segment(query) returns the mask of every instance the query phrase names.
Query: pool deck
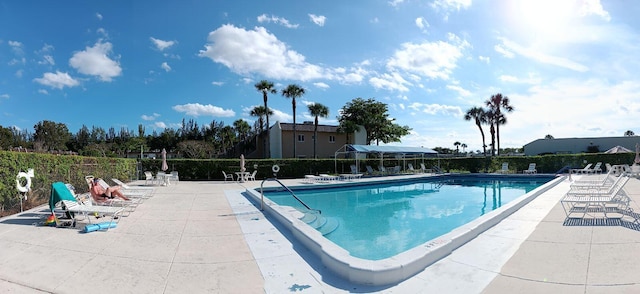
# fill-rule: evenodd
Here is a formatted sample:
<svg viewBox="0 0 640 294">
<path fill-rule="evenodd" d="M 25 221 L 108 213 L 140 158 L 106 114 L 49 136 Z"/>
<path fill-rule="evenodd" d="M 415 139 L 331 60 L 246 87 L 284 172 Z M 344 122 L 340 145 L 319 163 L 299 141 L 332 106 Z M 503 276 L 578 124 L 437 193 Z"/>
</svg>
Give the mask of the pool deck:
<svg viewBox="0 0 640 294">
<path fill-rule="evenodd" d="M 32 225 L 48 214 L 44 206 L 10 217 L 0 219 L 0 292 L 21 293 L 225 293 L 283 293 L 290 292 L 313 293 L 520 293 L 640 293 L 640 225 L 624 218 L 622 222 L 565 224 L 565 214 L 558 200 L 568 191 L 570 182 L 565 180 L 457 250 L 409 279 L 394 285 L 371 287 L 348 283 L 332 274 L 289 233 L 274 226 L 257 207 L 240 193 L 260 186 L 260 181 L 244 183 L 215 181 L 205 182 L 182 182 L 165 187 L 157 187 L 154 196 L 143 203 L 130 216 L 122 218 L 117 228 L 104 232 L 80 233 L 78 229 L 67 229 Z M 632 178 L 624 188 L 635 212 L 640 212 L 640 180 Z M 302 179 L 284 180 L 285 185 L 302 184 Z M 274 182 L 267 182 L 264 186 L 273 186 Z"/>
</svg>

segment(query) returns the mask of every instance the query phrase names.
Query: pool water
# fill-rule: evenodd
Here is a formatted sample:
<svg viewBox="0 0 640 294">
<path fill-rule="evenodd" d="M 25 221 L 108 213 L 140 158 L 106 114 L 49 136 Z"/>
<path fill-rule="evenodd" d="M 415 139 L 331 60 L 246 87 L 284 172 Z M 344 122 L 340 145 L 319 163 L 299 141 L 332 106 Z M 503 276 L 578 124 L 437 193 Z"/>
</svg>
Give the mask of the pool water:
<svg viewBox="0 0 640 294">
<path fill-rule="evenodd" d="M 351 187 L 299 190 L 294 190 L 296 196 L 312 208 L 321 210 L 321 216 L 328 224 L 323 228 L 316 228 L 330 240 L 349 252 L 352 256 L 370 260 L 380 260 L 396 255 L 447 233 L 519 197 L 551 180 L 553 178 L 535 178 L 523 180 L 507 179 L 456 178 L 436 181 L 423 179 L 410 182 L 383 184 L 374 184 Z M 287 192 L 268 192 L 264 195 L 279 205 L 295 207 L 304 213 L 308 211 Z"/>
</svg>

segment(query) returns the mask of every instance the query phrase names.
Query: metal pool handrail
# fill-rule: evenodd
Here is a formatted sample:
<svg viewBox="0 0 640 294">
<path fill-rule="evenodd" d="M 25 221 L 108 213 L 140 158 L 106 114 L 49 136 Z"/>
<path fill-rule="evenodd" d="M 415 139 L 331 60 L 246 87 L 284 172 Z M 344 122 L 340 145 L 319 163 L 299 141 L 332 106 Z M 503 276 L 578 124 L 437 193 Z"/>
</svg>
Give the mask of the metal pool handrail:
<svg viewBox="0 0 640 294">
<path fill-rule="evenodd" d="M 310 208 L 310 207 L 295 195 L 293 191 L 281 182 L 276 178 L 265 178 L 261 183 L 260 189 L 261 197 L 261 210 L 264 210 L 264 194 L 263 185 L 265 181 L 274 181 L 278 183 L 287 191 L 299 202 L 306 208 L 310 210 L 316 211 L 321 214 L 321 210 L 315 209 Z"/>
</svg>

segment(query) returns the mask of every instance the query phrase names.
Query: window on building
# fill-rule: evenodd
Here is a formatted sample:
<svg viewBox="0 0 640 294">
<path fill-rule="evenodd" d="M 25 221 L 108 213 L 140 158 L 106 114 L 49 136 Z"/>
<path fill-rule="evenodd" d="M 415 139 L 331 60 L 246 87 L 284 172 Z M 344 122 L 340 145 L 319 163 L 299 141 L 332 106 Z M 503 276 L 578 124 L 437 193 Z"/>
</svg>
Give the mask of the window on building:
<svg viewBox="0 0 640 294">
<path fill-rule="evenodd" d="M 329 137 L 329 142 L 331 143 L 335 143 L 335 136 L 331 135 Z"/>
<path fill-rule="evenodd" d="M 304 134 L 299 134 L 298 137 L 298 142 L 302 142 L 306 141 L 304 139 Z"/>
</svg>

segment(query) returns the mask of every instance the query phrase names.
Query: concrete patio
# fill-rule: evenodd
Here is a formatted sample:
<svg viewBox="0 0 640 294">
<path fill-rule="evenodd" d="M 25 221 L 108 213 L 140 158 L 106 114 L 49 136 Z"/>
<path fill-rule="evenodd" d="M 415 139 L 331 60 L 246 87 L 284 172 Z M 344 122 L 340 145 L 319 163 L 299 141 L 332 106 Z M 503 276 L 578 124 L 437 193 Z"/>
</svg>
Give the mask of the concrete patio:
<svg viewBox="0 0 640 294">
<path fill-rule="evenodd" d="M 181 293 L 279 293 L 292 292 L 315 293 L 426 293 L 640 293 L 640 257 L 634 253 L 640 250 L 640 226 L 627 221 L 593 224 L 565 223 L 565 214 L 558 201 L 569 188 L 570 181 L 565 180 L 495 226 L 413 277 L 395 285 L 373 287 L 351 284 L 324 269 L 320 261 L 285 231 L 272 223 L 242 192 L 260 186 L 260 181 L 244 183 L 214 181 L 208 182 L 182 182 L 165 187 L 157 187 L 154 196 L 143 203 L 130 216 L 122 218 L 117 228 L 104 232 L 82 233 L 78 230 L 34 225 L 47 215 L 47 207 L 42 207 L 0 220 L 0 292 L 23 293 Z M 640 211 L 640 180 L 632 179 L 624 189 L 631 198 L 634 211 Z M 300 185 L 302 180 L 285 180 L 286 185 Z"/>
</svg>

